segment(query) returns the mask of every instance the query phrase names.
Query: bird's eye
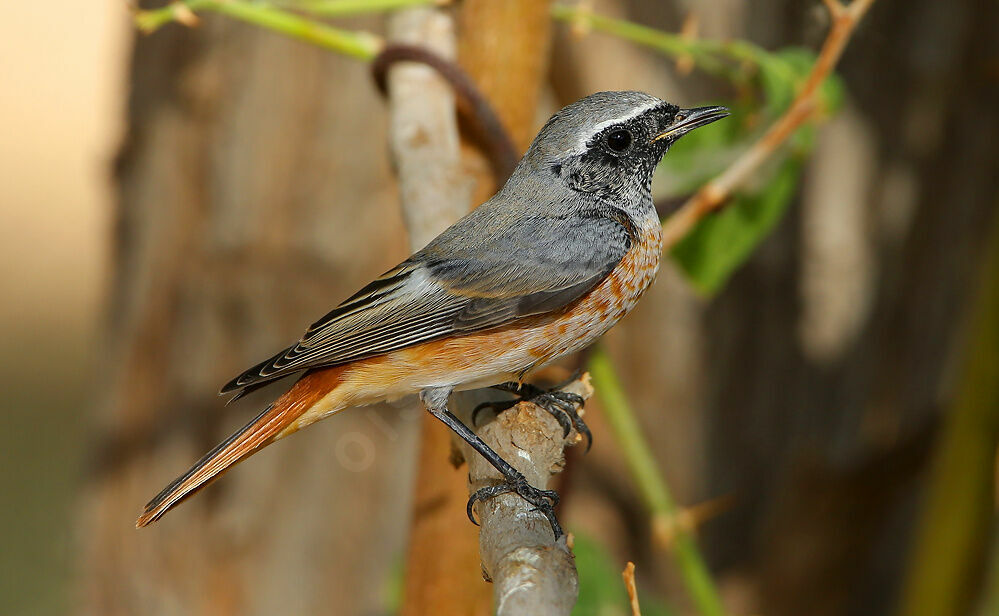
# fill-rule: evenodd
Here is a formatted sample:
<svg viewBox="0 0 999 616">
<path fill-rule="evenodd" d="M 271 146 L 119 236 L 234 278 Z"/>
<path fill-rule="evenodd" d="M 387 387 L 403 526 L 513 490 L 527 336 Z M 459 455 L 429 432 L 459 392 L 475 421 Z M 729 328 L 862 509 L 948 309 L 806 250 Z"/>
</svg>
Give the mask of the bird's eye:
<svg viewBox="0 0 999 616">
<path fill-rule="evenodd" d="M 606 142 L 609 148 L 616 152 L 624 152 L 631 145 L 632 137 L 631 132 L 623 128 L 612 132 L 607 135 Z"/>
</svg>

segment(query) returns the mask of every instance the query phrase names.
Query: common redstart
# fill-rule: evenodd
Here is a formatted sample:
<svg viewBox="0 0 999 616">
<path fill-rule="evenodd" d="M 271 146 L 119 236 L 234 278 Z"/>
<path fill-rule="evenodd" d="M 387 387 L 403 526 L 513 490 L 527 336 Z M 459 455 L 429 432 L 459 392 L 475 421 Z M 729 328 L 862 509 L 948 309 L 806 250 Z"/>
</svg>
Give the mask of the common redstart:
<svg viewBox="0 0 999 616">
<path fill-rule="evenodd" d="M 628 313 L 651 283 L 661 262 L 661 227 L 651 195 L 652 172 L 672 143 L 689 131 L 729 115 L 723 107 L 682 108 L 641 92 L 600 92 L 565 107 L 550 118 L 499 192 L 439 235 L 422 249 L 363 288 L 309 327 L 300 341 L 231 380 L 220 392 L 238 396 L 293 373 L 303 373 L 285 394 L 211 451 L 152 499 L 136 522 L 144 527 L 237 463 L 275 441 L 342 409 L 418 394 L 427 410 L 457 433 L 504 475 L 507 482 L 478 491 L 468 503 L 513 490 L 548 516 L 556 539 L 562 534 L 553 510 L 557 494 L 536 488 L 446 408 L 451 392 L 523 381 L 532 370 L 589 345 Z M 549 411 L 567 413 L 566 409 L 548 403 Z"/>
</svg>

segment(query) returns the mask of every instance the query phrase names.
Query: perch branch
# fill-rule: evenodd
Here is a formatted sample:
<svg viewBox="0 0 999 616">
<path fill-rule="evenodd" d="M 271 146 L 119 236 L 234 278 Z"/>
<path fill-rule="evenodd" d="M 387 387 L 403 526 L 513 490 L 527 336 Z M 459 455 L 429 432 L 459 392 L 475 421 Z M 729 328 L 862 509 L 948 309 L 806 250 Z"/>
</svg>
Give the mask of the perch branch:
<svg viewBox="0 0 999 616">
<path fill-rule="evenodd" d="M 818 89 L 838 62 L 857 25 L 875 0 L 854 0 L 848 5 L 844 5 L 837 0 L 824 0 L 832 20 L 832 26 L 823 44 L 818 57 L 803 86 L 786 112 L 774 122 L 762 137 L 720 175 L 707 183 L 674 214 L 667 219 L 663 226 L 664 249 L 668 250 L 691 231 L 702 218 L 725 203 L 734 191 L 745 183 L 760 166 L 768 158 L 809 118 L 815 109 Z"/>
<path fill-rule="evenodd" d="M 530 141 L 541 84 L 547 74 L 547 50 L 550 38 L 549 2 L 536 0 L 464 0 L 458 13 L 460 31 L 459 54 L 461 65 L 499 117 L 497 125 L 509 133 L 516 148 L 522 152 Z M 500 614 L 568 614 L 575 602 L 577 585 L 574 563 L 566 542 L 554 545 L 546 520 L 540 528 L 528 518 L 522 517 L 523 509 L 503 507 L 494 511 L 479 511 L 484 515 L 478 548 L 484 570 L 488 571 L 493 583 L 494 610 Z M 550 456 L 534 455 L 528 460 L 520 450 L 510 458 L 510 443 L 524 443 L 525 435 L 547 434 L 554 428 L 528 411 L 512 410 L 519 422 L 504 418 L 485 427 L 480 435 L 502 455 L 517 466 L 534 485 L 544 485 L 550 474 Z M 466 134 L 463 163 L 477 181 L 474 202 L 480 202 L 492 194 L 494 185 L 504 180 L 491 171 L 481 153 L 481 143 L 468 139 Z M 466 450 L 464 458 L 469 461 L 470 481 L 461 497 L 465 500 L 479 485 L 478 465 L 484 464 L 481 457 Z M 474 395 L 471 391 L 458 399 Z"/>
<path fill-rule="evenodd" d="M 491 573 L 497 613 L 568 613 L 576 599 L 576 575 L 572 557 L 565 542 L 553 547 L 546 520 L 543 527 L 548 536 L 537 534 L 537 528 L 514 532 L 521 520 L 504 514 L 521 516 L 519 509 L 494 509 L 485 517 L 478 547 L 474 542 L 474 535 L 463 516 L 468 487 L 464 479 L 447 466 L 451 439 L 430 419 L 422 437 L 406 589 L 405 613 L 480 613 L 479 593 L 488 587 L 467 578 L 484 568 Z M 416 37 L 406 35 L 413 28 L 398 28 L 403 19 L 426 13 L 413 10 L 400 13 L 393 23 L 393 38 L 385 53 L 397 53 L 392 59 L 379 56 L 374 65 L 376 77 L 388 70 L 388 89 L 392 107 L 411 106 L 407 124 L 391 123 L 392 142 L 399 173 L 406 220 L 414 248 L 421 246 L 465 210 L 469 201 L 465 183 L 454 176 L 453 100 L 448 100 L 447 171 L 427 174 L 424 167 L 437 164 L 436 159 L 426 160 L 423 154 L 439 155 L 421 150 L 427 134 L 433 134 L 433 127 L 420 122 L 432 116 L 441 124 L 443 107 L 421 108 L 416 100 L 423 96 L 426 84 L 401 79 L 400 68 L 429 78 L 448 77 L 447 62 L 454 50 L 426 47 L 431 54 L 417 53 L 418 46 L 427 44 L 417 28 Z M 481 15 L 495 7 L 466 3 L 464 30 L 502 28 L 496 20 Z M 538 456 L 538 471 L 522 468 L 527 478 L 543 475 L 545 484 L 550 473 L 550 456 Z M 503 432 L 506 421 L 492 423 L 493 440 L 510 443 L 514 433 Z M 517 411 L 520 429 L 539 434 L 547 433 L 529 421 L 530 413 Z M 476 465 L 485 463 L 478 454 L 465 450 L 474 484 Z M 451 200 L 446 212 L 436 210 L 449 183 Z M 543 71 L 526 71 L 523 79 L 533 81 Z M 471 552 L 467 549 L 465 528 L 472 539 Z M 519 90 L 518 101 L 534 102 Z M 527 54 L 537 45 L 520 45 Z M 451 403 L 457 408 L 463 400 L 459 395 Z M 561 459 L 562 444 L 560 436 L 557 457 Z M 528 576 L 525 563 L 532 567 Z M 502 456 L 504 447 L 496 446 Z M 461 417 L 461 408 L 453 409 Z"/>
<path fill-rule="evenodd" d="M 553 544 L 551 527 L 545 516 L 516 494 L 505 494 L 476 504 L 476 512 L 481 525 L 479 542 L 484 574 L 494 582 L 494 609 L 498 616 L 525 614 L 568 615 L 575 603 L 578 590 L 578 581 L 573 557 L 565 536 Z M 478 431 L 479 436 L 505 459 L 524 474 L 530 484 L 545 489 L 553 475 L 561 471 L 564 465 L 564 446 L 581 441 L 581 437 L 574 431 L 566 438 L 560 425 L 550 413 L 530 402 L 520 402 Z M 474 491 L 501 482 L 503 475 L 464 444 L 462 450 L 469 464 L 470 490 Z M 562 389 L 588 399 L 593 393 L 587 374 Z"/>
</svg>

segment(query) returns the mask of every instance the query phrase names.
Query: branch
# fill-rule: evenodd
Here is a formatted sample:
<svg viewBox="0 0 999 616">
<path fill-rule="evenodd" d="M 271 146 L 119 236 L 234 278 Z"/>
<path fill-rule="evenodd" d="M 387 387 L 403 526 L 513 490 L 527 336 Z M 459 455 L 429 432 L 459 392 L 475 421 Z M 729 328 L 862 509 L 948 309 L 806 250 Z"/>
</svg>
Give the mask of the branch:
<svg viewBox="0 0 999 616">
<path fill-rule="evenodd" d="M 813 113 L 818 89 L 837 63 L 855 28 L 874 0 L 855 0 L 846 6 L 835 0 L 824 0 L 832 19 L 832 27 L 823 44 L 818 57 L 804 85 L 786 112 L 776 120 L 762 137 L 720 175 L 706 184 L 673 215 L 667 219 L 663 226 L 664 249 L 668 250 L 689 233 L 702 218 L 725 203 L 734 191 L 748 180 L 752 175 Z"/>
<path fill-rule="evenodd" d="M 460 138 L 455 113 L 455 96 L 450 86 L 432 67 L 414 63 L 400 63 L 389 69 L 387 83 L 390 109 L 389 118 L 389 138 L 399 181 L 401 202 L 412 251 L 420 249 L 469 210 L 471 197 L 471 184 L 461 168 Z M 411 9 L 393 14 L 388 25 L 393 42 L 421 45 L 443 58 L 453 58 L 455 54 L 455 40 L 450 17 L 431 9 Z"/>
<path fill-rule="evenodd" d="M 460 140 L 455 112 L 455 96 L 449 84 L 433 69 L 425 65 L 408 62 L 392 64 L 387 70 L 386 82 L 389 107 L 389 142 L 398 178 L 402 209 L 412 250 L 416 251 L 469 210 L 471 185 L 461 166 Z M 430 413 L 422 412 L 420 448 L 415 479 L 412 522 L 407 558 L 403 615 L 432 614 L 443 616 L 484 613 L 489 601 L 488 587 L 482 584 L 474 530 L 465 517 L 465 478 L 455 471 L 446 454 L 451 450 L 451 436 Z M 403 10 L 391 16 L 388 26 L 390 40 L 395 44 L 418 45 L 444 59 L 453 59 L 457 53 L 453 22 L 448 14 L 432 9 L 420 8 Z"/>
<path fill-rule="evenodd" d="M 509 507 L 487 512 L 477 545 L 473 528 L 465 518 L 465 504 L 469 496 L 466 477 L 454 472 L 447 461 L 453 442 L 440 425 L 425 426 L 422 438 L 409 556 L 404 614 L 476 614 L 485 612 L 475 596 L 490 589 L 470 576 L 478 577 L 483 568 L 491 574 L 495 607 L 499 613 L 568 613 L 576 598 L 575 566 L 565 543 L 553 546 L 547 520 L 540 526 L 533 524 L 535 535 L 524 529 L 517 533 L 503 531 L 504 525 L 522 525 L 524 510 Z M 462 66 L 498 112 L 501 123 L 515 135 L 528 133 L 533 120 L 536 98 L 545 70 L 548 5 L 535 0 L 501 3 L 490 0 L 464 0 L 460 12 Z M 482 436 L 504 456 L 507 449 L 498 443 L 525 442 L 519 430 L 525 428 L 535 435 L 546 433 L 540 417 L 537 423 L 526 422 L 529 414 L 509 410 L 522 420 L 510 434 L 506 416 L 488 427 Z M 493 182 L 488 166 L 479 166 L 465 157 L 463 167 L 485 184 Z M 486 462 L 466 448 L 464 457 L 469 463 L 469 480 L 474 483 L 481 475 L 476 469 Z M 550 466 L 538 466 L 536 470 L 520 468 L 535 485 L 547 483 Z M 532 569 L 531 586 L 522 586 L 525 573 L 520 556 L 535 560 L 542 568 Z M 467 421 L 468 414 L 461 412 L 465 396 L 452 397 L 452 411 Z M 531 459 L 544 465 L 551 456 L 538 456 Z M 386 49 L 400 49 L 396 44 Z"/>
<path fill-rule="evenodd" d="M 151 34 L 167 23 L 176 22 L 189 26 L 198 25 L 197 11 L 216 12 L 336 52 L 363 60 L 370 60 L 384 47 L 384 41 L 379 36 L 363 31 L 356 32 L 340 29 L 285 11 L 262 4 L 224 0 L 187 0 L 183 2 L 173 2 L 162 8 L 136 11 L 134 18 L 137 27 L 146 34 Z"/>
<path fill-rule="evenodd" d="M 574 560 L 565 535 L 553 545 L 551 528 L 545 516 L 516 494 L 505 494 L 477 503 L 476 510 L 481 527 L 479 541 L 484 574 L 494 582 L 494 609 L 498 616 L 526 614 L 568 615 L 574 606 L 578 590 L 578 580 Z M 505 459 L 524 474 L 530 484 L 544 489 L 548 487 L 551 477 L 561 471 L 564 465 L 564 447 L 580 441 L 581 437 L 574 431 L 565 439 L 560 425 L 549 412 L 529 402 L 521 402 L 478 430 L 479 436 Z M 462 444 L 462 451 L 469 465 L 470 491 L 500 483 L 502 475 L 466 445 Z M 588 398 L 594 393 L 587 374 L 562 389 Z"/>
<path fill-rule="evenodd" d="M 637 587 L 635 577 L 635 567 L 634 563 L 629 561 L 625 569 L 622 573 L 622 577 L 625 584 L 629 599 L 632 616 L 641 616 L 640 604 L 637 592 Z"/>
</svg>

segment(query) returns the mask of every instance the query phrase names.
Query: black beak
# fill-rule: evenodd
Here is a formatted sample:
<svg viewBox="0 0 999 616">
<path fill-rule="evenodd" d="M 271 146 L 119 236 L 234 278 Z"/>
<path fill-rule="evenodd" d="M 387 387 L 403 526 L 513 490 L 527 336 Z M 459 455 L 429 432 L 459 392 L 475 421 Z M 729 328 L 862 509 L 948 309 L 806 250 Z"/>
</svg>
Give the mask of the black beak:
<svg viewBox="0 0 999 616">
<path fill-rule="evenodd" d="M 723 118 L 730 114 L 727 108 L 719 106 L 712 106 L 687 109 L 680 109 L 674 118 L 673 123 L 662 132 L 655 136 L 653 142 L 665 138 L 677 138 L 695 129 L 706 125 Z"/>
</svg>

